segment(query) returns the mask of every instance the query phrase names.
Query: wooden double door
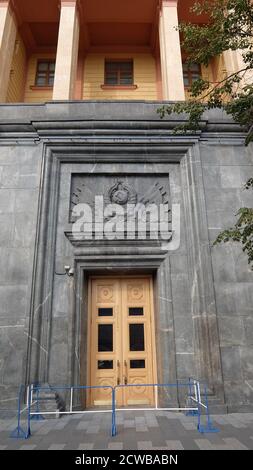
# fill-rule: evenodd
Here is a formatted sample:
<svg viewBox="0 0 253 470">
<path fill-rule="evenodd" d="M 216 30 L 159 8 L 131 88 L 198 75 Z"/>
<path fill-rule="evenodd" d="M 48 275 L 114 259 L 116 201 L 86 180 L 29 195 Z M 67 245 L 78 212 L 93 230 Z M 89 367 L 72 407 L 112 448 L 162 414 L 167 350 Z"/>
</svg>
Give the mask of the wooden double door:
<svg viewBox="0 0 253 470">
<path fill-rule="evenodd" d="M 156 383 L 154 332 L 153 297 L 153 286 L 151 277 L 138 277 L 116 278 L 91 278 L 89 291 L 90 299 L 90 315 L 88 332 L 89 384 L 93 386 L 148 384 Z M 145 386 L 118 387 L 116 394 L 117 406 L 144 405 L 154 405 L 154 388 Z M 88 405 L 93 406 L 111 405 L 111 391 L 105 388 L 91 390 L 89 395 Z"/>
</svg>

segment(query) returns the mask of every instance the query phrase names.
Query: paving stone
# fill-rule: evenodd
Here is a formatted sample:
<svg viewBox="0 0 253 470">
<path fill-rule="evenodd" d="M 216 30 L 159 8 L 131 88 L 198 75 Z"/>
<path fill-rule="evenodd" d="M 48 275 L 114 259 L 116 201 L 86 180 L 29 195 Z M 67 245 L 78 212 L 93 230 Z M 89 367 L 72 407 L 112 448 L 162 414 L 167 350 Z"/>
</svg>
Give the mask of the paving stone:
<svg viewBox="0 0 253 470">
<path fill-rule="evenodd" d="M 226 418 L 227 417 L 222 416 L 218 416 L 216 414 L 213 418 L 213 420 L 217 423 L 222 425 L 226 425 L 230 424 Z"/>
<path fill-rule="evenodd" d="M 23 445 L 18 449 L 21 450 L 33 450 L 38 446 L 34 445 L 30 444 L 32 445 Z"/>
<path fill-rule="evenodd" d="M 168 449 L 173 450 L 183 450 L 184 448 L 181 442 L 182 441 L 176 440 L 166 440 L 166 442 Z"/>
<path fill-rule="evenodd" d="M 100 428 L 100 426 L 96 425 L 98 426 L 93 425 L 92 427 L 92 425 L 90 426 L 86 429 L 86 433 L 89 434 L 97 434 L 99 432 Z"/>
<path fill-rule="evenodd" d="M 135 418 L 135 421 L 136 425 L 141 424 L 139 425 L 144 425 L 146 424 L 146 420 L 145 417 L 141 417 L 139 416 Z"/>
<path fill-rule="evenodd" d="M 247 427 L 247 425 L 242 423 L 241 421 L 232 416 L 227 416 L 226 419 L 231 425 L 237 428 L 243 428 Z"/>
<path fill-rule="evenodd" d="M 157 446 L 153 446 L 152 449 L 153 450 L 169 450 L 168 447 L 165 446 L 161 447 Z"/>
<path fill-rule="evenodd" d="M 44 426 L 35 433 L 38 435 L 42 435 L 40 436 L 46 435 L 50 433 L 52 429 L 52 427 Z M 34 429 L 32 427 L 31 430 L 32 428 L 32 433 L 34 433 Z"/>
<path fill-rule="evenodd" d="M 1 420 L 0 423 L 0 430 L 2 431 L 15 429 L 17 425 L 17 422 L 12 420 L 11 421 L 9 420 Z"/>
<path fill-rule="evenodd" d="M 242 422 L 243 423 L 250 424 L 252 423 L 253 425 L 253 413 L 236 413 L 236 418 Z"/>
<path fill-rule="evenodd" d="M 210 450 L 212 449 L 212 445 L 210 441 L 207 439 L 195 439 L 195 441 L 197 445 L 200 448 L 198 449 L 205 450 Z"/>
<path fill-rule="evenodd" d="M 223 441 L 230 445 L 233 449 L 238 450 L 248 450 L 248 447 L 247 447 L 238 440 L 239 439 L 233 438 L 229 438 L 229 437 L 227 438 L 223 438 Z"/>
<path fill-rule="evenodd" d="M 221 444 L 217 445 L 213 445 L 211 450 L 233 450 L 233 447 L 228 445 L 229 444 L 224 445 Z"/>
<path fill-rule="evenodd" d="M 79 420 L 82 419 L 82 416 L 87 416 L 87 414 L 85 415 L 81 413 L 74 413 L 76 414 L 72 414 L 71 417 L 72 421 L 74 419 L 78 420 L 79 418 Z"/>
<path fill-rule="evenodd" d="M 135 411 L 137 412 L 119 413 L 117 417 L 117 437 L 111 438 L 111 428 L 110 415 L 96 414 L 84 415 L 77 420 L 75 416 L 67 416 L 58 420 L 47 420 L 43 422 L 32 422 L 32 436 L 27 443 L 20 439 L 11 439 L 9 430 L 0 429 L 0 450 L 38 449 L 45 450 L 61 449 L 82 450 L 101 449 L 152 450 L 178 450 L 182 449 L 197 450 L 229 450 L 239 449 L 244 450 L 253 448 L 253 413 L 245 414 L 216 415 L 211 418 L 220 429 L 220 433 L 201 435 L 196 428 L 198 420 L 194 417 L 189 417 L 175 412 Z M 17 426 L 12 422 L 12 430 Z M 10 426 L 10 420 L 7 425 Z"/>
<path fill-rule="evenodd" d="M 203 450 L 233 450 L 233 448 L 229 443 L 223 444 L 213 444 L 207 439 L 195 439 L 195 441 L 200 449 Z"/>
<path fill-rule="evenodd" d="M 126 428 L 130 428 L 135 427 L 135 421 L 133 420 L 125 420 L 124 423 L 124 427 Z"/>
<path fill-rule="evenodd" d="M 94 443 L 81 443 L 80 445 L 79 443 L 78 450 L 92 450 L 94 447 Z"/>
<path fill-rule="evenodd" d="M 145 450 L 152 449 L 153 445 L 152 447 L 152 442 L 150 441 L 139 441 L 141 442 L 137 442 L 137 448 L 140 450 Z"/>
<path fill-rule="evenodd" d="M 152 415 L 145 414 L 147 415 L 145 415 L 147 426 L 150 427 L 159 427 L 158 420 L 157 422 L 156 416 Z"/>
<path fill-rule="evenodd" d="M 109 443 L 108 445 L 108 449 L 113 450 L 122 450 L 123 448 L 123 443 L 121 442 L 116 442 L 114 443 Z"/>
<path fill-rule="evenodd" d="M 147 424 L 148 428 L 159 428 L 159 425 L 157 421 L 148 421 Z"/>
<path fill-rule="evenodd" d="M 143 425 L 136 425 L 136 432 L 148 432 L 148 427 Z"/>
<path fill-rule="evenodd" d="M 32 430 L 35 431 L 39 430 L 40 429 L 44 426 L 47 426 L 47 422 L 45 421 L 32 421 L 31 426 Z M 54 424 L 53 428 L 55 429 L 56 428 L 58 424 Z M 27 425 L 27 424 L 25 422 L 24 427 L 25 429 Z"/>
<path fill-rule="evenodd" d="M 76 427 L 77 430 L 87 430 L 90 425 L 90 423 L 88 422 L 84 422 L 86 421 L 78 423 L 78 425 Z"/>
<path fill-rule="evenodd" d="M 62 421 L 58 423 L 57 423 L 54 429 L 57 430 L 61 430 L 63 429 L 68 425 L 69 421 Z"/>
<path fill-rule="evenodd" d="M 48 450 L 63 450 L 65 448 L 66 444 L 51 444 L 48 448 Z"/>
<path fill-rule="evenodd" d="M 185 451 L 186 450 L 200 450 L 198 445 L 197 444 L 194 439 L 189 436 L 190 437 L 186 438 L 185 437 L 180 440 Z"/>
<path fill-rule="evenodd" d="M 186 423 L 188 422 L 182 422 L 183 427 L 187 430 L 196 430 L 197 428 L 197 427 L 196 423 L 190 423 L 192 422 Z"/>
</svg>

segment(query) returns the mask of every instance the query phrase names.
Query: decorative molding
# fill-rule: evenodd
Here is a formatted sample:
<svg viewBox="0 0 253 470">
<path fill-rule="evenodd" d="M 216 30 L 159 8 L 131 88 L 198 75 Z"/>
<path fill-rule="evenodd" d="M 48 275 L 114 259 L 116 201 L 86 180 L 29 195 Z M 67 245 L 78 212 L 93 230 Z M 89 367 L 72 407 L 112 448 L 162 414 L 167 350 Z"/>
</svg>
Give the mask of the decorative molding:
<svg viewBox="0 0 253 470">
<path fill-rule="evenodd" d="M 53 90 L 53 86 L 41 86 L 31 85 L 30 88 L 31 90 L 36 91 L 44 91 Z"/>
<path fill-rule="evenodd" d="M 94 154 L 94 143 L 96 147 L 95 157 L 96 161 L 102 153 L 109 154 L 111 145 L 111 157 L 116 151 L 123 155 L 123 149 L 126 148 L 125 157 L 132 159 L 131 154 L 137 153 L 162 155 L 166 158 L 167 147 L 170 147 L 170 160 L 175 160 L 186 152 L 189 147 L 202 140 L 216 143 L 231 144 L 242 144 L 246 135 L 239 126 L 228 117 L 218 111 L 213 111 L 204 115 L 200 125 L 200 132 L 184 135 L 174 134 L 175 127 L 179 124 L 183 124 L 186 120 L 181 116 L 173 116 L 161 120 L 157 115 L 157 108 L 167 103 L 163 102 L 123 101 L 124 105 L 119 101 L 94 102 L 76 101 L 67 101 L 65 102 L 49 102 L 45 104 L 6 104 L 0 105 L 0 145 L 11 142 L 18 143 L 25 140 L 33 142 L 38 140 L 42 142 L 51 140 L 53 146 L 70 141 L 74 143 L 74 153 L 78 153 L 78 143 L 85 146 L 85 154 Z M 105 119 L 104 117 L 105 105 L 107 110 Z M 175 158 L 171 156 L 174 148 Z"/>
<path fill-rule="evenodd" d="M 137 194 L 133 187 L 132 187 L 125 183 L 123 179 L 119 179 L 112 187 L 108 189 L 105 200 L 106 203 L 117 204 L 124 206 L 126 204 L 136 204 L 137 200 Z"/>
<path fill-rule="evenodd" d="M 101 89 L 106 90 L 135 90 L 139 87 L 136 85 L 110 85 L 102 84 L 101 87 Z"/>
<path fill-rule="evenodd" d="M 111 247 L 113 253 L 115 248 L 122 247 L 132 247 L 157 248 L 159 249 L 160 253 L 166 256 L 167 250 L 168 252 L 167 242 L 171 240 L 173 235 L 170 231 L 170 239 L 166 241 L 166 251 L 163 247 L 165 241 L 151 238 L 150 234 L 151 233 L 147 232 L 147 239 L 128 239 L 126 232 L 122 233 L 122 239 L 107 240 L 107 239 L 100 240 L 96 240 L 94 231 L 93 234 L 92 239 L 87 239 L 83 234 L 79 232 L 65 231 L 64 233 L 66 237 L 75 248 L 80 247 L 92 247 L 90 246 L 98 247 L 102 250 L 106 247 L 107 249 Z"/>
</svg>

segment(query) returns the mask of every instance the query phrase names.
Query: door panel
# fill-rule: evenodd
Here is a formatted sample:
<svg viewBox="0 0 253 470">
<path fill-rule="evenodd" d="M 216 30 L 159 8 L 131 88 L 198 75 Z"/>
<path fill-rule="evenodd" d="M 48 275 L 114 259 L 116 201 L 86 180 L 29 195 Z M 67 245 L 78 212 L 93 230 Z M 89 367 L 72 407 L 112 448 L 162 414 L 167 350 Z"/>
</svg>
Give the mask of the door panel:
<svg viewBox="0 0 253 470">
<path fill-rule="evenodd" d="M 124 325 L 123 329 L 127 332 L 123 336 L 124 354 L 125 376 L 127 383 L 131 385 L 138 384 L 150 384 L 154 383 L 153 374 L 153 363 L 151 342 L 152 338 L 151 333 L 151 309 L 150 282 L 149 278 L 142 278 L 140 279 L 125 279 L 122 288 L 122 306 L 123 310 L 122 314 Z M 154 402 L 153 391 L 153 387 L 142 387 L 133 386 L 124 389 L 124 399 L 125 405 L 150 405 Z"/>
<path fill-rule="evenodd" d="M 119 281 L 111 279 L 98 279 L 91 282 L 91 326 L 90 330 L 91 342 L 91 385 L 101 386 L 106 385 L 114 386 L 117 382 L 117 374 L 118 372 L 116 350 L 117 352 L 119 347 L 118 326 L 118 317 L 117 313 L 120 300 L 120 290 Z M 111 393 L 110 389 L 94 389 L 91 393 L 91 404 L 99 406 L 111 404 Z"/>
<path fill-rule="evenodd" d="M 91 320 L 89 332 L 90 336 L 90 375 L 91 385 L 105 385 L 128 384 L 133 386 L 116 389 L 117 406 L 141 405 L 152 405 L 154 401 L 154 394 L 153 387 L 138 387 L 133 384 L 151 384 L 155 382 L 153 369 L 152 336 L 153 327 L 152 322 L 152 289 L 151 278 L 102 278 L 91 279 Z M 91 391 L 90 398 L 90 405 L 111 405 L 111 391 L 104 389 Z"/>
</svg>

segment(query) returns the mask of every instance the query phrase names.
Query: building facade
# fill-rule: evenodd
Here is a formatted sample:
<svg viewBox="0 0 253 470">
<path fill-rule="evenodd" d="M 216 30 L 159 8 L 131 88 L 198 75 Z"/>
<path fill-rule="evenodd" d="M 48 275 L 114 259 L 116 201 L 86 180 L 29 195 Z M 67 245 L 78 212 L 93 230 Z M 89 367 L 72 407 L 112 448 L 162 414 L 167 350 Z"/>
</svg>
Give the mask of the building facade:
<svg viewBox="0 0 253 470">
<path fill-rule="evenodd" d="M 240 52 L 228 52 L 214 59 L 208 68 L 185 64 L 186 57 L 181 48 L 178 21 L 198 21 L 189 12 L 191 0 L 98 0 L 60 1 L 0 0 L 0 256 L 2 269 L 0 275 L 0 361 L 1 387 L 0 408 L 14 409 L 18 385 L 33 383 L 96 385 L 171 383 L 193 376 L 206 382 L 213 411 L 247 411 L 253 409 L 253 276 L 240 247 L 229 244 L 213 248 L 212 243 L 222 229 L 234 224 L 237 209 L 251 204 L 250 194 L 241 188 L 253 170 L 253 149 L 244 145 L 245 135 L 229 117 L 215 110 L 204 115 L 198 133 L 185 135 L 174 134 L 174 127 L 185 119 L 181 116 L 171 116 L 161 120 L 156 110 L 165 102 L 188 100 L 188 88 L 198 76 L 208 76 L 213 83 L 240 66 Z M 152 405 L 155 399 L 152 389 L 144 386 L 126 389 L 118 398 L 119 405 Z M 108 405 L 107 389 L 101 389 L 75 399 L 76 407 Z M 161 405 L 182 402 L 176 390 L 158 396 Z M 197 17 L 203 25 L 209 18 Z"/>
</svg>

